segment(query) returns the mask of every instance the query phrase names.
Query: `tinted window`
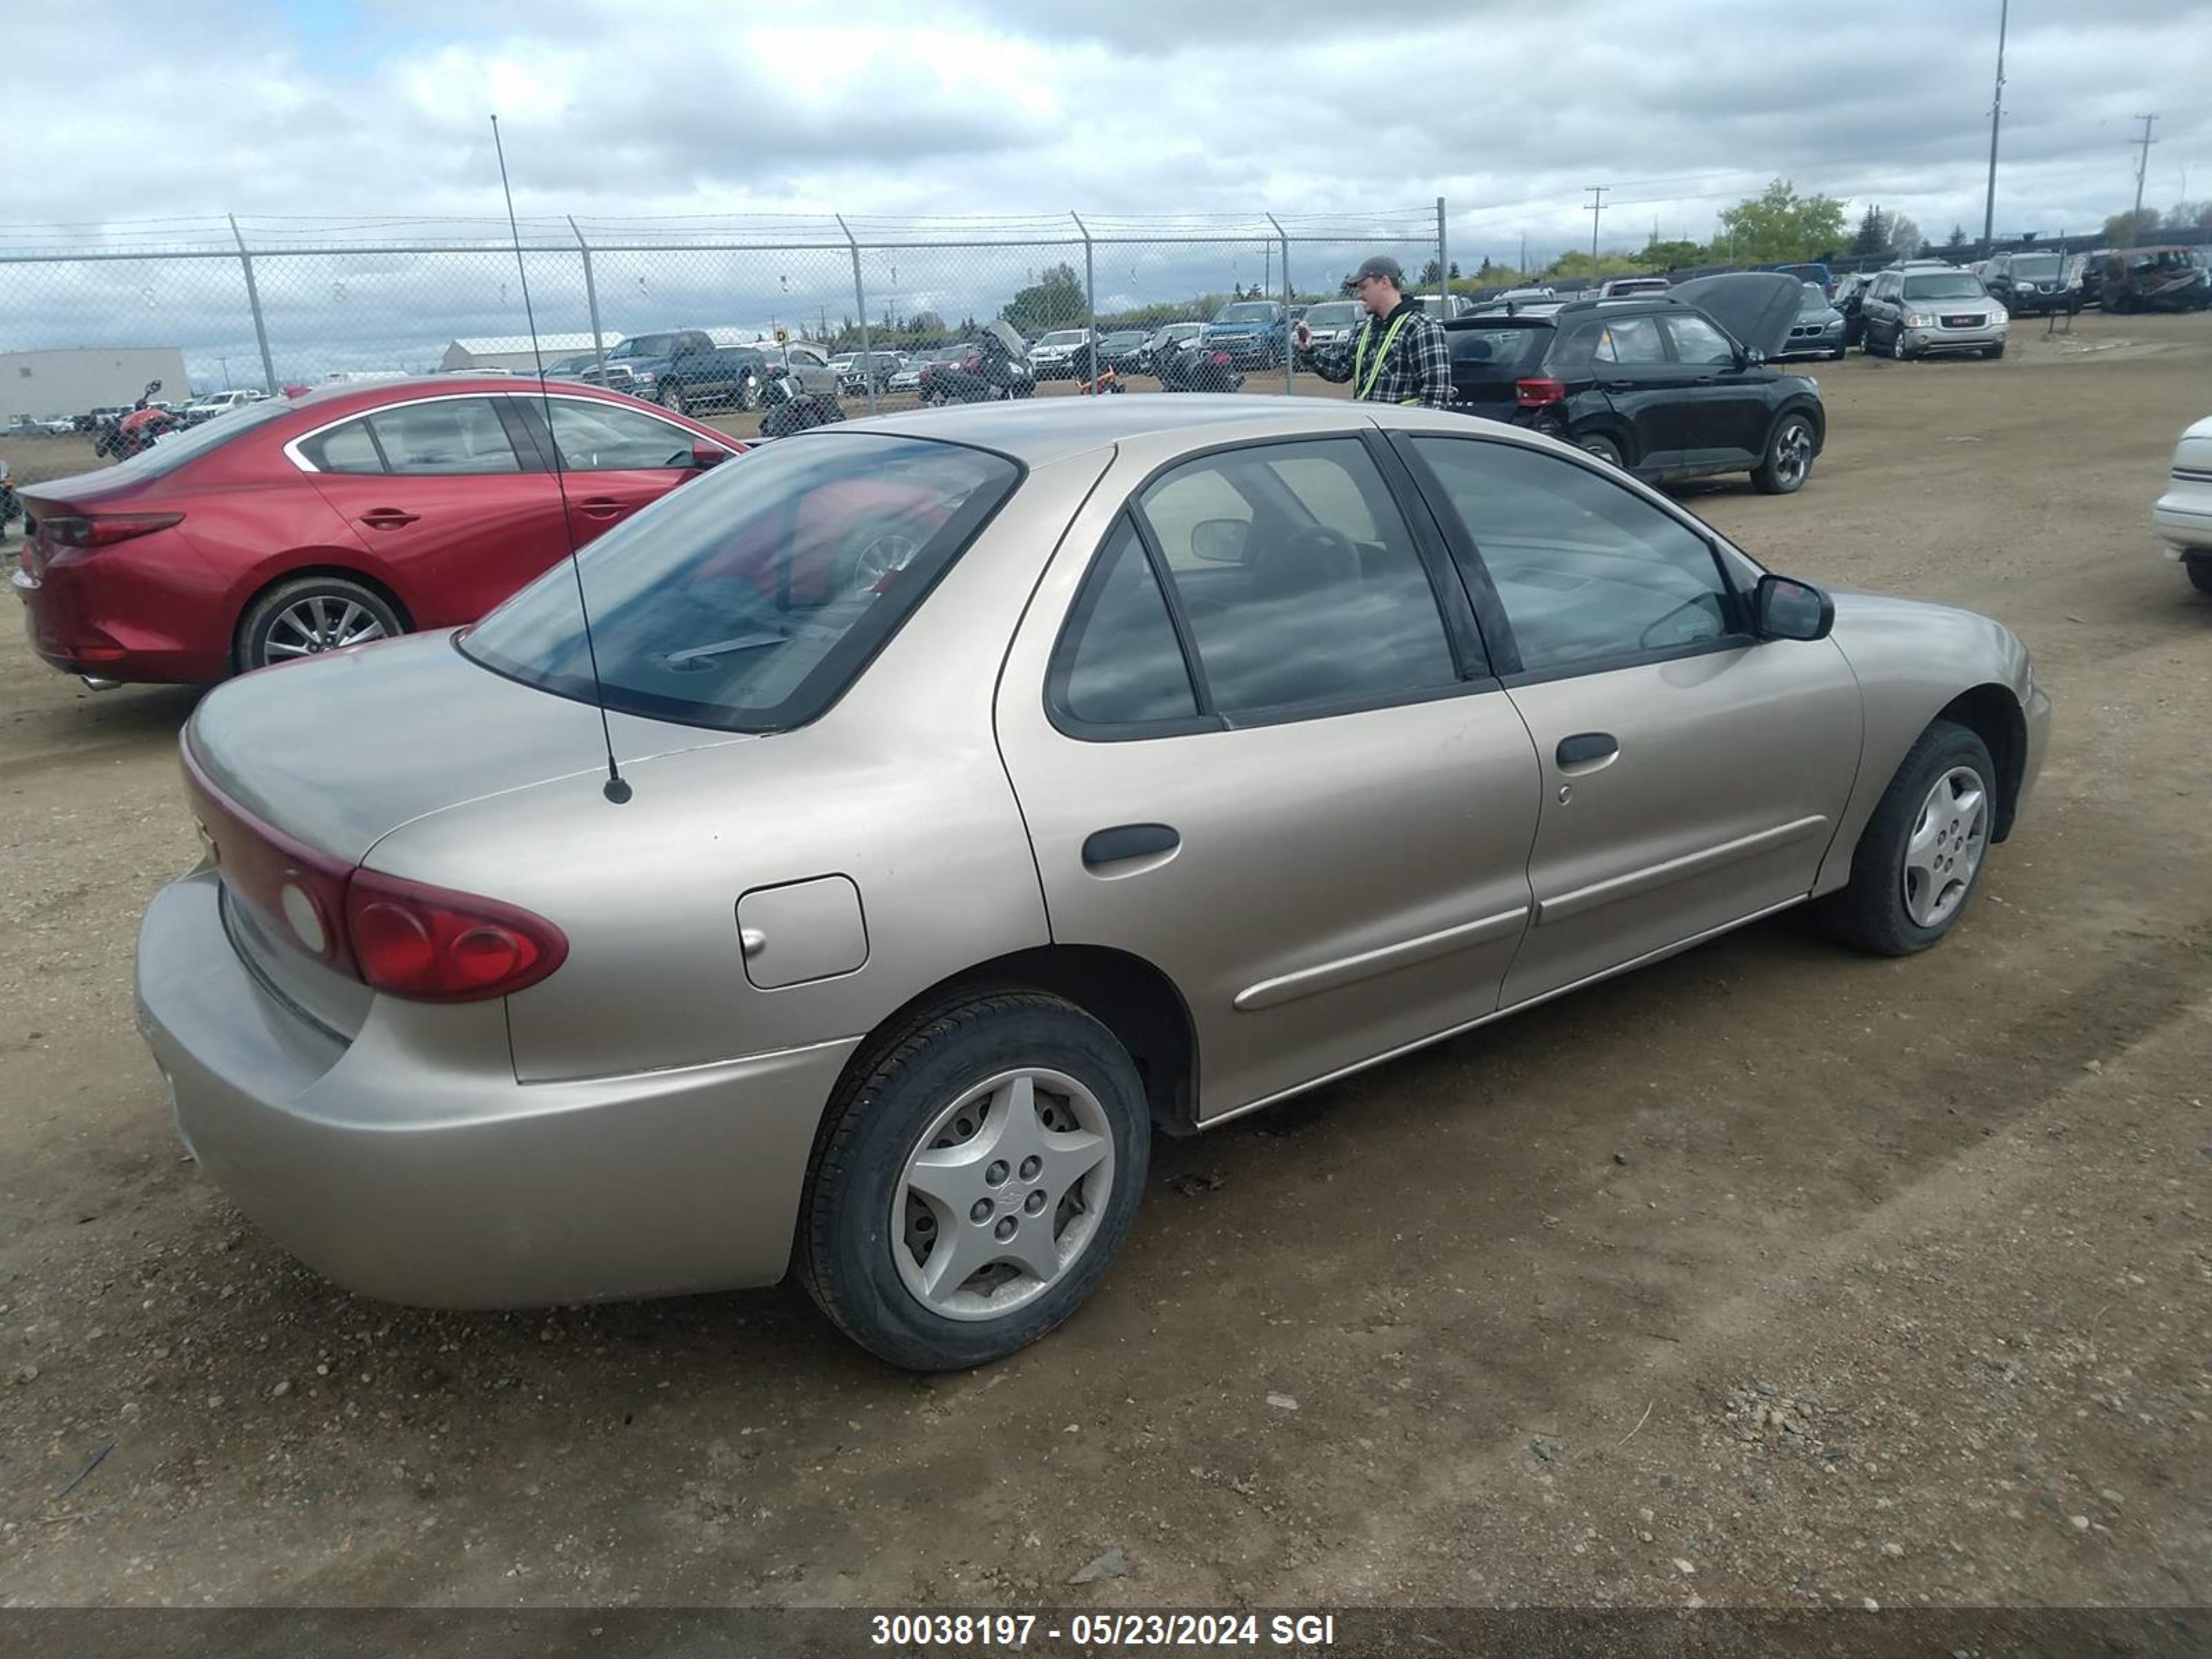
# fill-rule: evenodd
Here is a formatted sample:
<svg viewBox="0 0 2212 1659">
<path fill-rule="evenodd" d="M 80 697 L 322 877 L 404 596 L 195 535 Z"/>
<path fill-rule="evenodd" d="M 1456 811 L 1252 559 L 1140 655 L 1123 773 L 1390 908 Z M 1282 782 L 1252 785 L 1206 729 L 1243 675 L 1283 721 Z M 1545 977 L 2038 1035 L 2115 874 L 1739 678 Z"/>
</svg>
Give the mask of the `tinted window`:
<svg viewBox="0 0 2212 1659">
<path fill-rule="evenodd" d="M 1611 319 L 1601 328 L 1594 355 L 1596 362 L 1627 365 L 1662 363 L 1667 360 L 1655 318 L 1645 316 Z"/>
<path fill-rule="evenodd" d="M 1448 349 L 1453 368 L 1464 378 L 1512 379 L 1522 364 L 1540 356 L 1543 343 L 1553 337 L 1553 331 L 1541 327 L 1502 327 L 1450 330 L 1447 331 Z"/>
<path fill-rule="evenodd" d="M 374 474 L 386 471 L 382 459 L 365 419 L 347 422 L 300 444 L 300 453 L 313 465 L 325 472 Z"/>
<path fill-rule="evenodd" d="M 204 422 L 167 437 L 159 443 L 118 463 L 115 470 L 136 477 L 156 477 L 168 475 L 199 456 L 238 439 L 257 426 L 300 412 L 296 406 L 283 399 L 267 399 L 246 407 L 218 421 Z M 131 409 L 111 411 L 118 417 L 128 417 Z"/>
<path fill-rule="evenodd" d="M 979 451 L 916 439 L 837 433 L 782 441 L 732 459 L 592 543 L 579 557 L 605 696 L 614 710 L 726 730 L 775 731 L 815 717 L 836 697 L 975 535 L 1020 476 L 1013 463 Z M 498 672 L 579 702 L 595 695 L 571 567 L 564 561 L 463 636 L 463 651 Z"/>
<path fill-rule="evenodd" d="M 1666 514 L 1583 466 L 1513 445 L 1425 436 L 1413 441 L 1481 558 L 1510 623 L 1527 672 L 1549 672 L 1721 638 L 1732 631 L 1733 612 L 1713 556 L 1705 541 Z"/>
<path fill-rule="evenodd" d="M 1672 337 L 1678 361 L 1692 365 L 1734 364 L 1736 349 L 1723 333 L 1703 319 L 1685 314 L 1667 318 L 1666 325 Z M 1819 309 L 1826 309 L 1823 300 Z"/>
<path fill-rule="evenodd" d="M 1139 539 L 1126 520 L 1120 522 L 1098 557 L 1071 619 L 1071 635 L 1054 700 L 1074 719 L 1097 726 L 1149 724 L 1194 717 L 1200 712 L 1188 672 L 1164 599 Z"/>
<path fill-rule="evenodd" d="M 693 434 L 633 409 L 557 397 L 550 402 L 552 428 L 560 447 L 562 465 L 571 471 L 589 471 L 692 466 Z M 531 414 L 538 413 L 538 404 L 525 404 Z"/>
<path fill-rule="evenodd" d="M 489 398 L 443 398 L 380 410 L 368 417 L 390 471 L 410 475 L 479 474 L 520 471 L 521 466 Z"/>
<path fill-rule="evenodd" d="M 1234 718 L 1311 703 L 1375 702 L 1453 685 L 1460 677 L 1427 571 L 1372 459 L 1355 439 L 1249 447 L 1190 461 L 1146 489 L 1139 501 L 1168 558 L 1214 710 Z"/>
</svg>

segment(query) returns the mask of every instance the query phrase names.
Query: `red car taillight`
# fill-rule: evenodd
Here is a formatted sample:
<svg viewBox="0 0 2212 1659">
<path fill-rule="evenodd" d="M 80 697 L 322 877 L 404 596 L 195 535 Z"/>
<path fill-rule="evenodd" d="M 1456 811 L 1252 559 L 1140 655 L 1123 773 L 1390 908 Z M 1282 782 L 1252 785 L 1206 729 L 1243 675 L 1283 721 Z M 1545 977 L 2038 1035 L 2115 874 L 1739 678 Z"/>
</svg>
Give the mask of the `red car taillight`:
<svg viewBox="0 0 2212 1659">
<path fill-rule="evenodd" d="M 568 949 L 566 936 L 552 923 L 518 907 L 360 868 L 307 847 L 240 809 L 212 785 L 186 744 L 183 756 L 189 794 L 207 847 L 228 890 L 317 959 L 382 993 L 415 1000 L 460 1002 L 503 996 L 541 981 L 562 965 Z"/>
<path fill-rule="evenodd" d="M 1567 392 L 1564 383 L 1555 380 L 1537 378 L 1519 380 L 1516 383 L 1516 404 L 1522 408 L 1540 408 L 1565 400 Z"/>
<path fill-rule="evenodd" d="M 562 964 L 568 951 L 567 939 L 554 924 L 518 908 L 366 870 L 354 872 L 345 895 L 345 927 L 362 980 L 380 992 L 421 1001 L 469 1001 L 510 994 L 544 980 Z"/>
<path fill-rule="evenodd" d="M 108 545 L 168 528 L 180 522 L 183 514 L 126 514 L 46 517 L 38 520 L 41 542 L 52 548 L 81 549 Z"/>
</svg>

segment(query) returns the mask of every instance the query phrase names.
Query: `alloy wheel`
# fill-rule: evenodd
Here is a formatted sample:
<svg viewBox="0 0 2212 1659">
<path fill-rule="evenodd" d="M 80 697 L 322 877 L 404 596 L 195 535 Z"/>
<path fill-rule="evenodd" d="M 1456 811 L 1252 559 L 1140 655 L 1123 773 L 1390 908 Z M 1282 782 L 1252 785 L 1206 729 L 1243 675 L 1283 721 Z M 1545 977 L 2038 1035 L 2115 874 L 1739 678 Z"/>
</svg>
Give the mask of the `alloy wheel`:
<svg viewBox="0 0 2212 1659">
<path fill-rule="evenodd" d="M 375 615 L 352 599 L 331 595 L 308 595 L 280 611 L 270 625 L 262 653 L 264 665 L 338 649 L 385 637 L 386 629 Z"/>
<path fill-rule="evenodd" d="M 1811 430 L 1801 418 L 1786 421 L 1776 441 L 1773 470 L 1778 479 L 1785 485 L 1794 488 L 1803 482 L 1812 463 L 1814 451 Z"/>
<path fill-rule="evenodd" d="M 1988 847 L 1987 789 L 1981 777 L 1969 767 L 1956 766 L 1938 779 L 1923 802 L 1905 852 L 1902 895 L 1908 915 L 1918 927 L 1931 928 L 1943 925 L 1965 901 Z"/>
<path fill-rule="evenodd" d="M 1032 1067 L 1000 1073 L 968 1090 L 935 1117 L 909 1154 L 892 1194 L 890 1237 L 896 1271 L 906 1287 L 927 1310 L 946 1318 L 969 1322 L 999 1318 L 1031 1302 L 1064 1279 L 1096 1239 L 1114 1188 L 1114 1138 L 1105 1108 L 1087 1087 L 1066 1073 Z"/>
</svg>

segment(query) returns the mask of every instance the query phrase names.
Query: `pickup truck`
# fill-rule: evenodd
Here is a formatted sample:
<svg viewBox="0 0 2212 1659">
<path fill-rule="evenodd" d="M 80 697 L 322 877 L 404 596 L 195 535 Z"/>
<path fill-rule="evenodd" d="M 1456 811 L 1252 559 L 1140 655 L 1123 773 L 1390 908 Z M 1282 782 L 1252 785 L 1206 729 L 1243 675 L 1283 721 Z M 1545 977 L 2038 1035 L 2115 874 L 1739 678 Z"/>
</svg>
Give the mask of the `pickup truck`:
<svg viewBox="0 0 2212 1659">
<path fill-rule="evenodd" d="M 1237 366 L 1279 367 L 1287 349 L 1288 328 L 1282 307 L 1271 301 L 1240 301 L 1224 306 L 1206 327 L 1203 337 L 1205 343 L 1227 354 Z"/>
<path fill-rule="evenodd" d="M 761 384 L 767 374 L 769 357 L 755 346 L 717 346 L 702 328 L 679 328 L 656 334 L 635 334 L 608 350 L 605 385 L 610 391 L 623 392 L 682 414 L 707 404 L 730 404 L 746 410 L 759 409 Z M 595 386 L 601 383 L 595 366 L 582 370 L 575 378 Z"/>
</svg>

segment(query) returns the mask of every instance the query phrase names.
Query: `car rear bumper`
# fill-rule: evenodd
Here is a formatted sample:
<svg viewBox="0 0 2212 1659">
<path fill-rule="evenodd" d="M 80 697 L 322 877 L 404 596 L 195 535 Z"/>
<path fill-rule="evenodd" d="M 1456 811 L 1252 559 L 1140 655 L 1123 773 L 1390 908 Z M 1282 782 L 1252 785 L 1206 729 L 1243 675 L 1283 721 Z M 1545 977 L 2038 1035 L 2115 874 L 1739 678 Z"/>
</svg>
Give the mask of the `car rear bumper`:
<svg viewBox="0 0 2212 1659">
<path fill-rule="evenodd" d="M 212 684 L 229 673 L 228 641 L 194 637 L 194 600 L 158 580 L 142 581 L 125 574 L 125 560 L 107 558 L 110 548 L 98 554 L 102 568 L 74 563 L 48 565 L 38 574 L 18 567 L 10 575 L 10 586 L 23 604 L 27 636 L 37 656 L 62 672 L 117 682 Z"/>
<path fill-rule="evenodd" d="M 216 875 L 204 870 L 157 893 L 141 927 L 137 969 L 138 1024 L 170 1089 L 177 1128 L 203 1169 L 256 1224 L 307 1265 L 354 1291 L 392 1302 L 443 1307 L 518 1307 L 772 1284 L 786 1272 L 815 1128 L 856 1039 L 661 1073 L 531 1085 L 516 1083 L 498 1004 L 439 1008 L 379 1001 L 350 1042 L 311 1024 L 274 997 L 241 963 L 222 926 Z"/>
</svg>

